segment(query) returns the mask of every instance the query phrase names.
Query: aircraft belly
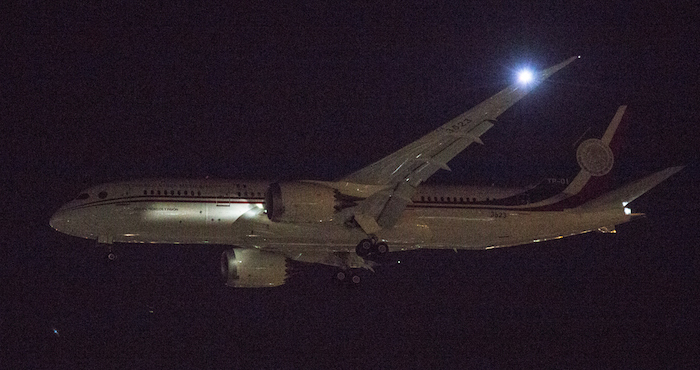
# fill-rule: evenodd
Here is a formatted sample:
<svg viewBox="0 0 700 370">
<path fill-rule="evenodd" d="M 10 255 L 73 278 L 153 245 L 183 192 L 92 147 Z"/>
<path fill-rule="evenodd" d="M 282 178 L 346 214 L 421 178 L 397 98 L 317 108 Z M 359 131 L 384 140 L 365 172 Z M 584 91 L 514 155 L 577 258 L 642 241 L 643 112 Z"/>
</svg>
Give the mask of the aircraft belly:
<svg viewBox="0 0 700 370">
<path fill-rule="evenodd" d="M 353 251 L 358 242 L 368 236 L 361 230 L 334 222 L 300 223 L 271 222 L 258 204 L 241 204 L 222 207 L 214 204 L 207 205 L 194 203 L 153 203 L 114 205 L 110 212 L 93 212 L 97 235 L 88 236 L 104 241 L 147 243 L 224 244 L 284 251 Z M 409 208 L 394 227 L 382 230 L 375 236 L 388 243 L 391 251 L 418 249 L 482 249 L 497 246 L 522 244 L 581 233 L 601 227 L 623 223 L 630 219 L 620 210 L 589 212 L 564 211 L 558 212 L 540 212 L 498 209 L 468 208 L 445 208 Z"/>
<path fill-rule="evenodd" d="M 423 228 L 426 241 L 412 245 L 409 241 L 399 235 L 386 238 L 390 245 L 403 245 L 403 249 L 416 249 L 420 248 L 431 249 L 485 249 L 490 247 L 523 244 L 582 233 L 607 225 L 614 225 L 626 222 L 630 219 L 620 210 L 614 210 L 586 213 L 570 211 L 550 212 L 528 212 L 498 209 L 449 209 L 434 209 L 416 210 L 412 215 L 408 213 L 399 223 L 406 228 L 410 225 L 415 228 Z"/>
<path fill-rule="evenodd" d="M 450 248 L 471 249 L 478 248 L 495 240 L 504 235 L 504 230 L 510 229 L 509 223 L 515 223 L 512 215 L 510 221 L 506 218 L 499 218 L 503 213 L 495 214 L 493 210 L 481 209 L 467 209 L 433 208 L 431 209 L 416 209 L 412 213 L 406 212 L 407 218 L 402 219 L 402 223 L 411 223 L 424 229 L 425 241 L 417 245 L 418 248 L 435 249 Z M 505 235 L 509 235 L 506 230 Z"/>
</svg>

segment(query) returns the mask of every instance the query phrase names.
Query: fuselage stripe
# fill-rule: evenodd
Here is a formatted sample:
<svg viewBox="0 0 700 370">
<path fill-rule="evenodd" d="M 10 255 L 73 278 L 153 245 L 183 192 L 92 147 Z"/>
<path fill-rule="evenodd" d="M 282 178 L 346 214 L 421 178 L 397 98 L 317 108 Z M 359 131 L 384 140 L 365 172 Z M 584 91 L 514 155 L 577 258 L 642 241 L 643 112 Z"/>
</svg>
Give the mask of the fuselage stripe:
<svg viewBox="0 0 700 370">
<path fill-rule="evenodd" d="M 170 197 L 134 196 L 136 197 L 129 197 L 108 199 L 77 205 L 63 209 L 66 210 L 74 210 L 88 208 L 105 205 L 125 205 L 133 203 L 161 203 L 165 202 L 176 203 L 190 203 L 213 204 L 229 205 L 232 204 L 263 204 L 263 198 L 238 199 L 210 197 L 196 197 L 192 198 Z"/>
</svg>

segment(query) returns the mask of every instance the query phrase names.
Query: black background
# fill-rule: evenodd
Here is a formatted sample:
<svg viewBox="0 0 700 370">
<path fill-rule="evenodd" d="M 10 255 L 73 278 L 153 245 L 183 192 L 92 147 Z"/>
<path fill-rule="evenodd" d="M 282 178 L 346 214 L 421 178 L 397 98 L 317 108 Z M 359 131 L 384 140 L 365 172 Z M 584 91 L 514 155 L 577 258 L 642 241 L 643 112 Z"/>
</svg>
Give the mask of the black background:
<svg viewBox="0 0 700 370">
<path fill-rule="evenodd" d="M 139 5 L 114 3 L 1 6 L 2 198 L 0 367 L 44 368 L 334 368 L 693 367 L 699 360 L 698 303 L 698 158 L 699 88 L 697 3 L 679 1 L 669 5 L 617 2 L 567 4 L 491 1 L 484 4 L 445 5 L 437 2 L 273 4 L 194 5 L 186 3 Z M 434 181 L 491 185 L 533 184 L 545 177 L 569 176 L 576 168 L 573 145 L 583 134 L 600 135 L 620 104 L 628 104 L 631 123 L 615 170 L 619 184 L 671 165 L 688 164 L 686 168 L 632 205 L 648 217 L 620 226 L 616 235 L 589 234 L 552 242 L 480 252 L 425 251 L 395 254 L 401 263 L 364 274 L 364 285 L 350 290 L 331 282 L 332 268 L 294 263 L 289 284 L 276 289 L 238 290 L 227 288 L 218 279 L 218 256 L 225 246 L 115 246 L 120 259 L 107 263 L 103 246 L 57 233 L 48 226 L 49 215 L 84 188 L 103 182 L 150 177 L 296 179 L 333 179 L 345 175 L 405 145 L 466 110 L 510 83 L 520 67 L 546 67 L 574 55 L 583 56 L 500 117 L 500 123 L 483 137 L 485 146 L 472 146 L 450 163 L 451 173 L 441 172 Z"/>
</svg>

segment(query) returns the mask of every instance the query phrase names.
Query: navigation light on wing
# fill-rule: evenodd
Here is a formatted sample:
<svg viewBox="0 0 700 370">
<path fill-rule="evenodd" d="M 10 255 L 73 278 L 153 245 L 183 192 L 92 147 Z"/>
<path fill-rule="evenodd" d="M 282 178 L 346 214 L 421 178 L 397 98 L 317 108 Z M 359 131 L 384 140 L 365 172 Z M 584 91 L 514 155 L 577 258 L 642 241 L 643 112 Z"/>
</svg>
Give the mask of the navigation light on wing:
<svg viewBox="0 0 700 370">
<path fill-rule="evenodd" d="M 518 74 L 518 81 L 523 84 L 527 84 L 533 81 L 533 74 L 531 70 L 527 69 L 522 69 Z"/>
</svg>

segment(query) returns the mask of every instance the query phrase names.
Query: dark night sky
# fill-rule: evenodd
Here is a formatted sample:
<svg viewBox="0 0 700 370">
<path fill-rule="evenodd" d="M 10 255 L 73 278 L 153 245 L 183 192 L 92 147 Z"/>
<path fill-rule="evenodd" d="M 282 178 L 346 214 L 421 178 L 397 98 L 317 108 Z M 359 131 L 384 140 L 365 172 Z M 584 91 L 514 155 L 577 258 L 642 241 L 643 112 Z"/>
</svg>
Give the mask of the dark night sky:
<svg viewBox="0 0 700 370">
<path fill-rule="evenodd" d="M 699 20 L 697 3 L 678 1 L 672 6 L 608 2 L 571 4 L 489 1 L 485 5 L 420 2 L 377 5 L 360 2 L 232 5 L 176 5 L 74 4 L 2 6 L 0 44 L 2 128 L 2 221 L 0 303 L 0 369 L 15 363 L 37 368 L 288 367 L 296 368 L 431 367 L 489 368 L 520 367 L 687 367 L 698 363 L 699 206 L 698 147 L 700 115 Z M 689 164 L 683 171 L 637 202 L 636 209 L 650 216 L 620 227 L 617 235 L 590 234 L 558 241 L 486 252 L 419 252 L 400 254 L 402 265 L 381 268 L 358 289 L 346 289 L 329 281 L 334 269 L 294 264 L 295 275 L 287 286 L 270 290 L 231 290 L 217 280 L 219 246 L 117 246 L 121 259 L 107 264 L 102 247 L 53 232 L 47 223 L 51 213 L 85 187 L 104 182 L 145 177 L 331 179 L 345 175 L 397 149 L 475 105 L 508 84 L 522 64 L 543 68 L 576 54 L 583 56 L 502 116 L 499 124 L 484 136 L 485 146 L 471 147 L 449 164 L 454 172 L 438 174 L 436 181 L 490 184 L 532 183 L 546 176 L 564 176 L 576 168 L 572 144 L 590 127 L 590 134 L 601 134 L 619 104 L 628 104 L 631 121 L 622 157 L 615 159 L 620 182 L 672 165 Z"/>
</svg>

